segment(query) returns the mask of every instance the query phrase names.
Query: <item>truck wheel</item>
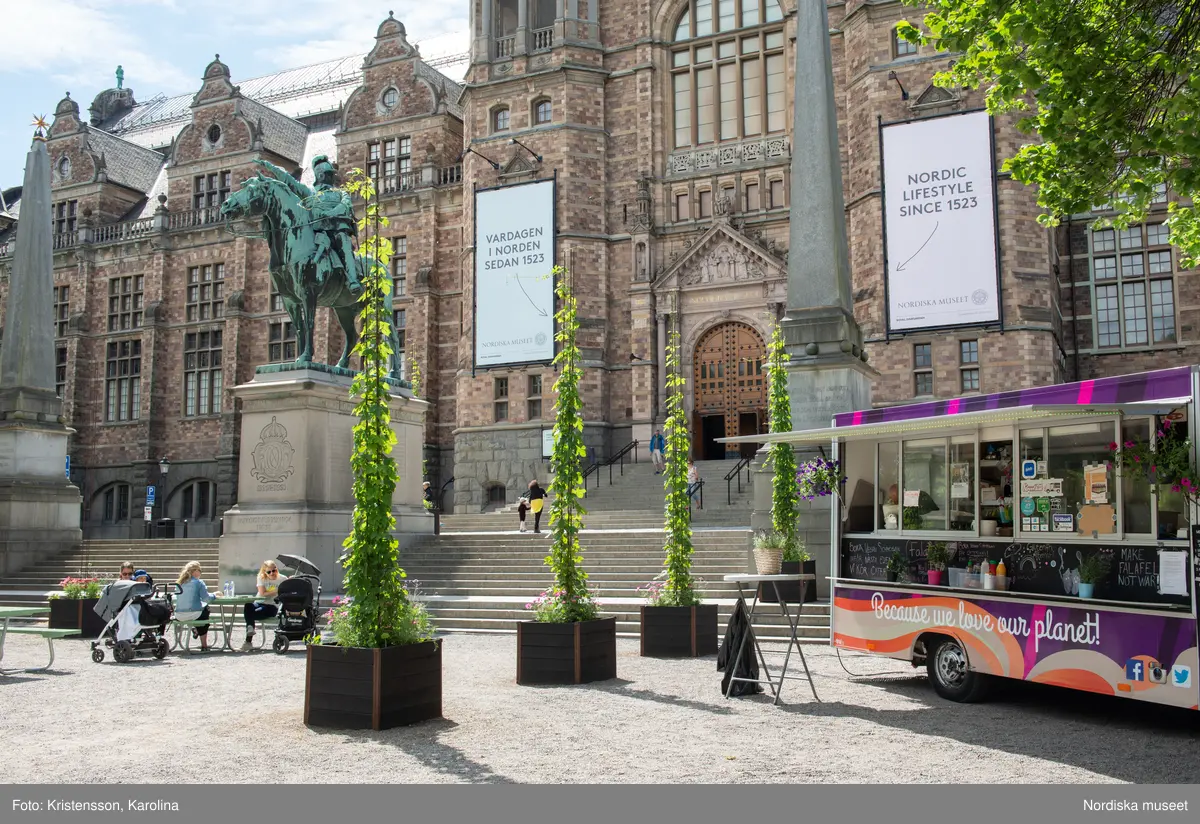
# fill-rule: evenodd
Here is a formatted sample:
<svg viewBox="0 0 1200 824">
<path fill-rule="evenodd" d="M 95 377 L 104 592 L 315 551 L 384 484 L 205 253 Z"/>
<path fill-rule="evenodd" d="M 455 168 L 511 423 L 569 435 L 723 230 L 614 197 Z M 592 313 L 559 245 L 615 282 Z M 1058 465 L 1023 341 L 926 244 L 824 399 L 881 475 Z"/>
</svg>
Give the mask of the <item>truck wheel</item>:
<svg viewBox="0 0 1200 824">
<path fill-rule="evenodd" d="M 943 699 L 963 703 L 972 703 L 980 700 L 986 695 L 988 684 L 988 676 L 969 670 L 968 659 L 964 649 L 958 641 L 951 638 L 942 638 L 932 642 L 933 648 L 927 659 L 927 668 L 928 676 L 936 691 Z"/>
</svg>

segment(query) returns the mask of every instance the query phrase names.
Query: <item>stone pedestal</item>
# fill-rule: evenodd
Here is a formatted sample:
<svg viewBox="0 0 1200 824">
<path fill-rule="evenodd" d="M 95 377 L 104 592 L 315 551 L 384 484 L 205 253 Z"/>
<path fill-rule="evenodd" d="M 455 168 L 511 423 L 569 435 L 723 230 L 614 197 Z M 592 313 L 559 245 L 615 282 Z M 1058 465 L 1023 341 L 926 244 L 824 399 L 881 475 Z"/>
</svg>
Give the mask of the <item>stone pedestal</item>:
<svg viewBox="0 0 1200 824">
<path fill-rule="evenodd" d="M 65 466 L 68 438 L 72 430 L 61 424 L 9 419 L 0 421 L 0 574 L 14 574 L 38 561 L 79 546 L 81 540 L 80 517 L 82 500 L 78 489 L 65 478 Z"/>
<path fill-rule="evenodd" d="M 349 533 L 354 504 L 351 459 L 355 418 L 350 377 L 326 373 L 317 367 L 258 374 L 253 381 L 233 389 L 242 406 L 242 418 L 237 505 L 225 513 L 220 549 L 219 580 L 234 580 L 238 592 L 252 592 L 261 561 L 283 553 L 305 556 L 322 570 L 322 586 L 326 593 L 340 592 L 343 571 L 337 559 L 344 553 L 343 542 Z M 398 440 L 393 451 L 399 477 L 392 504 L 403 559 L 404 534 L 432 534 L 433 518 L 422 506 L 421 467 L 424 421 L 428 403 L 412 397 L 410 390 L 396 388 L 391 399 L 391 424 Z"/>
</svg>

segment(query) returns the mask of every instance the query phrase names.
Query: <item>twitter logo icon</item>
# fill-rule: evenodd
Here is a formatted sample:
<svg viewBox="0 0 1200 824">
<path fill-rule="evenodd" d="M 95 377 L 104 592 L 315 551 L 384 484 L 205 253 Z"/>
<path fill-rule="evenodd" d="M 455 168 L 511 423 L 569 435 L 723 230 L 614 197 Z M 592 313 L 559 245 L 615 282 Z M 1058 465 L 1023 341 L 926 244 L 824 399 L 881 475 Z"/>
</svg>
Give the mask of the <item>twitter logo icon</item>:
<svg viewBox="0 0 1200 824">
<path fill-rule="evenodd" d="M 1171 677 L 1171 682 L 1173 686 L 1183 688 L 1190 688 L 1192 685 L 1192 671 L 1190 666 L 1177 664 L 1172 668 Z"/>
</svg>

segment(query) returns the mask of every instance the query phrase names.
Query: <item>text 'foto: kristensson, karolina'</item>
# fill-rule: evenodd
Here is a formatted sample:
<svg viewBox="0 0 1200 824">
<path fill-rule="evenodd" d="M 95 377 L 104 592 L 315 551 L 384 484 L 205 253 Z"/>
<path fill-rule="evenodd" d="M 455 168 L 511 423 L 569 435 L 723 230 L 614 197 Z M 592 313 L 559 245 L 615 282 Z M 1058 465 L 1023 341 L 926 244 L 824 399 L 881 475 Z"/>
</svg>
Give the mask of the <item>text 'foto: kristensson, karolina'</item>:
<svg viewBox="0 0 1200 824">
<path fill-rule="evenodd" d="M 122 801 L 85 801 L 70 799 L 48 799 L 41 801 L 14 799 L 12 803 L 12 810 L 23 812 L 154 812 L 161 811 L 180 812 L 180 806 L 178 802 L 160 799 L 151 800 L 129 799 Z"/>
<path fill-rule="evenodd" d="M 1124 799 L 1112 799 L 1103 801 L 1087 799 L 1084 803 L 1086 811 L 1114 811 L 1179 812 L 1188 811 L 1188 801 L 1139 801 Z"/>
</svg>

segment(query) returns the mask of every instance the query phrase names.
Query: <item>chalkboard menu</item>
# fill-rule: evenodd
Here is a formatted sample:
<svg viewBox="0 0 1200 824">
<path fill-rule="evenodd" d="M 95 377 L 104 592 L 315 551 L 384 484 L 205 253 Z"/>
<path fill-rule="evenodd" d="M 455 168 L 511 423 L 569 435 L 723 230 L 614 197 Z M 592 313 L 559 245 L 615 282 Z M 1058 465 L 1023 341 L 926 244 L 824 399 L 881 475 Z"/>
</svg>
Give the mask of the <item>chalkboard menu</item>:
<svg viewBox="0 0 1200 824">
<path fill-rule="evenodd" d="M 1079 568 L 1084 559 L 1094 555 L 1104 556 L 1109 562 L 1108 575 L 1095 586 L 1094 598 L 1143 603 L 1190 604 L 1190 597 L 1159 594 L 1159 556 L 1157 547 L 1120 544 L 1038 543 L 1014 542 L 944 541 L 951 554 L 949 567 L 965 568 L 973 563 L 1004 562 L 1013 592 L 1062 596 L 1079 595 Z M 931 540 L 900 540 L 850 537 L 843 540 L 840 577 L 863 580 L 886 581 L 888 562 L 898 552 L 909 582 L 925 583 L 927 569 L 926 548 Z"/>
</svg>

